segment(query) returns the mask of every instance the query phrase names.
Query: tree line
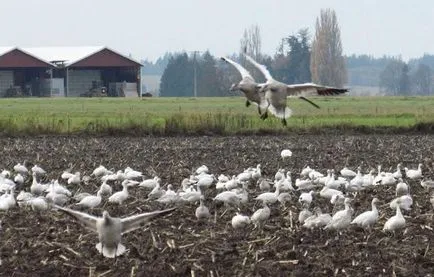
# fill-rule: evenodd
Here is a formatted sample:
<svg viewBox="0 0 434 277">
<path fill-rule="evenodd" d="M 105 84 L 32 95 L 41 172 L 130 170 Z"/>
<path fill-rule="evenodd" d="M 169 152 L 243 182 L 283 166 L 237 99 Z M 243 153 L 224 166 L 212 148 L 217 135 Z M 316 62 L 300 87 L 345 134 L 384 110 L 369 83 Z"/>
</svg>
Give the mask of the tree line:
<svg viewBox="0 0 434 277">
<path fill-rule="evenodd" d="M 245 52 L 259 62 L 267 66 L 274 78 L 287 84 L 310 82 L 337 87 L 352 86 L 369 86 L 380 87 L 383 92 L 390 95 L 428 95 L 433 93 L 432 77 L 433 79 L 434 56 L 426 55 L 419 59 L 413 59 L 406 63 L 399 57 L 393 57 L 385 56 L 377 58 L 367 55 L 360 55 L 342 56 L 343 49 L 337 17 L 334 11 L 330 9 L 322 10 L 317 18 L 313 35 L 308 28 L 301 29 L 296 33 L 283 38 L 279 42 L 275 53 L 271 56 L 263 54 L 261 50 L 261 36 L 259 26 L 255 25 L 246 28 L 240 40 L 240 52 L 228 57 L 238 62 L 251 72 L 256 81 L 263 83 L 264 79 L 258 70 L 244 60 L 241 53 Z M 154 64 L 143 60 L 145 74 L 156 74 L 161 75 L 160 90 L 160 96 L 176 96 L 193 97 L 195 91 L 199 97 L 210 96 L 230 96 L 229 88 L 231 84 L 240 81 L 240 75 L 233 67 L 220 61 L 218 57 L 213 57 L 209 51 L 199 53 L 195 52 L 167 53 Z"/>
</svg>

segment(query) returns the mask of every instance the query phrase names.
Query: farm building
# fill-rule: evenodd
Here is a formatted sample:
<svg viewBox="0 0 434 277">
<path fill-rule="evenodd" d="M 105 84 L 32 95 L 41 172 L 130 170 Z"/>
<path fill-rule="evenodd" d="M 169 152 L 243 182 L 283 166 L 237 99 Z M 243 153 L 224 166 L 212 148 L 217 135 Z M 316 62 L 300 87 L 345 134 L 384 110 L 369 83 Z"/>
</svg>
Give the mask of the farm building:
<svg viewBox="0 0 434 277">
<path fill-rule="evenodd" d="M 141 64 L 133 59 L 123 55 L 109 48 L 102 47 L 38 47 L 30 48 L 8 47 L 0 47 L 0 97 L 11 96 L 54 96 L 61 97 L 66 96 L 71 97 L 99 95 L 137 97 L 141 90 Z"/>
</svg>

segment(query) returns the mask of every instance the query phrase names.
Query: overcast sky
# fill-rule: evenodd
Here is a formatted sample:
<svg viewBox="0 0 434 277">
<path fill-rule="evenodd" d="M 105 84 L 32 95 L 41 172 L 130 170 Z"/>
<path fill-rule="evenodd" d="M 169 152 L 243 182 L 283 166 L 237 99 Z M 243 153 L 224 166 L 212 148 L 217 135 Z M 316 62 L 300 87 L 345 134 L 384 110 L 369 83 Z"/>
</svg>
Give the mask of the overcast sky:
<svg viewBox="0 0 434 277">
<path fill-rule="evenodd" d="M 214 55 L 224 55 L 238 52 L 243 30 L 255 23 L 260 27 L 262 39 L 262 52 L 273 55 L 282 37 L 294 34 L 301 28 L 309 28 L 313 35 L 315 20 L 322 8 L 331 8 L 336 11 L 340 27 L 344 54 L 400 55 L 405 59 L 421 56 L 425 53 L 434 54 L 434 1 L 430 0 L 366 0 L 358 1 L 336 0 L 220 0 L 216 1 L 196 0 L 77 0 L 71 1 L 57 0 L 1 0 L 0 19 L 2 27 L 0 46 L 82 46 L 105 45 L 127 54 L 132 54 L 134 58 L 154 60 L 168 51 L 203 51 L 208 50 Z"/>
</svg>

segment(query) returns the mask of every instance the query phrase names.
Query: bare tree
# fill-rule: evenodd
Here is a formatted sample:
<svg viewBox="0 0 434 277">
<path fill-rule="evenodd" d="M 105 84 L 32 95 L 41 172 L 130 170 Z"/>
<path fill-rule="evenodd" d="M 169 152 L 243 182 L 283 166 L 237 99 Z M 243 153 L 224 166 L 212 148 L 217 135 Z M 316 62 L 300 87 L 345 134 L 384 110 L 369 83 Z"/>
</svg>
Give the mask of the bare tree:
<svg viewBox="0 0 434 277">
<path fill-rule="evenodd" d="M 342 87 L 347 81 L 347 72 L 345 60 L 342 54 L 342 45 L 340 35 L 340 30 L 335 11 L 331 9 L 324 9 L 326 10 L 321 10 L 320 17 L 316 19 L 316 27 L 314 39 L 312 43 L 310 68 L 313 82 L 321 84 L 338 87 Z"/>
<path fill-rule="evenodd" d="M 242 37 L 240 42 L 241 46 L 240 52 L 245 52 L 250 56 L 257 60 L 261 58 L 261 38 L 260 29 L 258 25 L 251 25 L 250 27 L 244 30 L 243 37 Z"/>
</svg>

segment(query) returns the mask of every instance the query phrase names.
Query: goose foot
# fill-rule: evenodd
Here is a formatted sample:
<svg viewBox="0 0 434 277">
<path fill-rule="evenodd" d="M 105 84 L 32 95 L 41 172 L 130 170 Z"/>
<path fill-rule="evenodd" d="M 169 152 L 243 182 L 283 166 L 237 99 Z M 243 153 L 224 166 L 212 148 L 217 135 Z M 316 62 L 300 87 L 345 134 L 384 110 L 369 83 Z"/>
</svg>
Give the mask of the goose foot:
<svg viewBox="0 0 434 277">
<path fill-rule="evenodd" d="M 251 105 L 250 101 L 247 100 L 245 104 L 246 107 L 249 107 Z"/>
<path fill-rule="evenodd" d="M 283 126 L 287 126 L 287 122 L 286 119 L 282 119 L 282 122 Z"/>
<path fill-rule="evenodd" d="M 268 118 L 268 112 L 264 112 L 260 117 L 263 121 L 264 120 Z"/>
</svg>

